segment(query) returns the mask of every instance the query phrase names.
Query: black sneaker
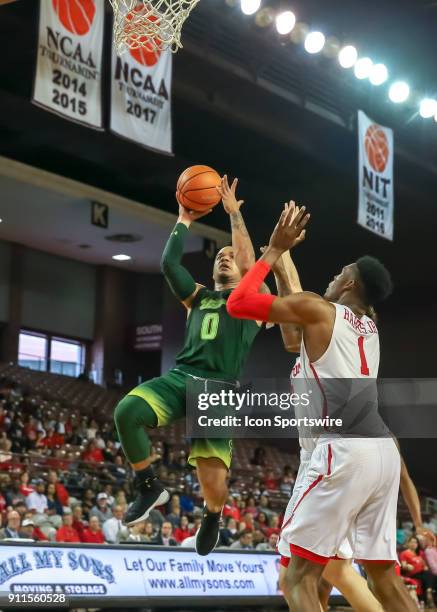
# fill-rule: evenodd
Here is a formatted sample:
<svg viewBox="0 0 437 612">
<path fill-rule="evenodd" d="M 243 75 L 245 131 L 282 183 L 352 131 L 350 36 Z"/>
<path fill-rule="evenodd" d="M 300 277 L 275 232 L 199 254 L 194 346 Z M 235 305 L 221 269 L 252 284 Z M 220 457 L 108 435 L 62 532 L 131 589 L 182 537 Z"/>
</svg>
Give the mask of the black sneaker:
<svg viewBox="0 0 437 612">
<path fill-rule="evenodd" d="M 203 512 L 202 523 L 196 535 L 195 547 L 198 554 L 202 556 L 205 556 L 212 552 L 218 543 L 219 539 L 219 532 L 221 524 L 221 512 L 214 513 L 208 510 L 206 505 Z"/>
<path fill-rule="evenodd" d="M 138 492 L 135 499 L 126 512 L 124 519 L 124 523 L 129 527 L 147 519 L 151 510 L 155 507 L 165 504 L 170 500 L 170 493 L 164 488 L 151 469 L 147 467 L 147 470 L 143 470 L 137 474 L 135 486 Z"/>
</svg>

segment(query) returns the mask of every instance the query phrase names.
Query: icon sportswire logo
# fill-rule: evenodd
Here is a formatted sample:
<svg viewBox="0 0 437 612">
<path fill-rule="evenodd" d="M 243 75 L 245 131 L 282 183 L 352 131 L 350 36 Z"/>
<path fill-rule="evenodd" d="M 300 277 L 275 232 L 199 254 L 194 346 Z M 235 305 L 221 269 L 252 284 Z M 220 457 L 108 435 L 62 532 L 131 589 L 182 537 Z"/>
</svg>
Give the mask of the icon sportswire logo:
<svg viewBox="0 0 437 612">
<path fill-rule="evenodd" d="M 389 146 L 387 137 L 383 128 L 376 124 L 371 124 L 367 130 L 364 139 L 365 148 L 368 160 L 370 165 L 375 172 L 381 173 L 385 171 L 389 156 Z"/>
<path fill-rule="evenodd" d="M 95 0 L 52 0 L 53 7 L 62 25 L 72 34 L 83 36 L 89 32 L 91 28 L 96 12 Z"/>
</svg>

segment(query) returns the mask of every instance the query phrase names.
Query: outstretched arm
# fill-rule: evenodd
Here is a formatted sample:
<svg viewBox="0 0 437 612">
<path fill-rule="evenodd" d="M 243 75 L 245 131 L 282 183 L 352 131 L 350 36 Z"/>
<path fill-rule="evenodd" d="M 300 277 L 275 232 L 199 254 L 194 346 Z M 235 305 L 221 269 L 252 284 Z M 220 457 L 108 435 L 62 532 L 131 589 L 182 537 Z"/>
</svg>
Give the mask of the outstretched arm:
<svg viewBox="0 0 437 612">
<path fill-rule="evenodd" d="M 305 292 L 290 295 L 283 298 L 276 296 L 259 294 L 259 290 L 264 279 L 281 256 L 283 252 L 291 248 L 295 242 L 301 235 L 309 218 L 305 213 L 305 207 L 301 208 L 298 214 L 294 216 L 294 202 L 290 207 L 286 206 L 272 235 L 269 245 L 261 258 L 240 282 L 238 286 L 232 293 L 227 303 L 228 313 L 235 317 L 260 320 L 278 323 L 293 323 L 303 327 L 307 324 L 320 322 L 327 318 L 328 303 L 316 294 Z"/>
<path fill-rule="evenodd" d="M 286 297 L 295 293 L 302 293 L 302 288 L 298 273 L 290 254 L 290 251 L 286 251 L 273 268 L 278 294 L 281 297 Z M 283 323 L 280 326 L 284 347 L 288 352 L 299 353 L 302 336 L 302 330 L 298 325 Z"/>
<path fill-rule="evenodd" d="M 235 262 L 242 276 L 252 267 L 256 260 L 254 249 L 240 209 L 245 200 L 237 200 L 236 195 L 236 189 L 239 181 L 236 177 L 229 187 L 227 175 L 223 175 L 221 186 L 217 188 L 222 198 L 224 208 L 230 217 L 232 236 L 232 244 Z"/>
<path fill-rule="evenodd" d="M 400 488 L 402 496 L 406 504 L 416 531 L 416 534 L 424 536 L 434 547 L 436 543 L 436 537 L 432 532 L 424 528 L 423 525 L 421 509 L 419 496 L 416 488 L 409 474 L 409 473 L 406 465 L 401 455 L 401 465 Z"/>
<path fill-rule="evenodd" d="M 180 205 L 178 221 L 171 234 L 165 247 L 161 260 L 161 270 L 165 277 L 174 295 L 189 309 L 194 298 L 201 286 L 195 282 L 191 275 L 181 262 L 183 254 L 184 241 L 192 221 L 196 220 L 208 213 L 197 213 L 193 211 L 189 211 Z"/>
</svg>

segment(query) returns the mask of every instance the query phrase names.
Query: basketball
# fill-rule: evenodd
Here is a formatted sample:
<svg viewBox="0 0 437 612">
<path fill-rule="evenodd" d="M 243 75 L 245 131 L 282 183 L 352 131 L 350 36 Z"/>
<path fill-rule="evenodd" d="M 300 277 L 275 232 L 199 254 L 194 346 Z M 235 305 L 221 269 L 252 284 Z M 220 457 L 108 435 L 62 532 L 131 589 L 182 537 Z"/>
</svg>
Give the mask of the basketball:
<svg viewBox="0 0 437 612">
<path fill-rule="evenodd" d="M 63 26 L 70 32 L 77 35 L 84 35 L 89 32 L 95 15 L 96 9 L 94 0 L 52 0 L 53 6 Z"/>
<path fill-rule="evenodd" d="M 377 172 L 384 172 L 388 159 L 389 151 L 388 142 L 385 133 L 378 125 L 374 124 L 368 128 L 365 137 L 365 146 L 367 157 L 372 168 Z"/>
<path fill-rule="evenodd" d="M 179 203 L 186 208 L 191 210 L 202 211 L 213 207 L 217 205 L 221 198 L 216 188 L 221 185 L 221 177 L 213 168 L 203 165 L 197 165 L 188 168 L 181 174 L 178 180 L 176 197 Z"/>
</svg>

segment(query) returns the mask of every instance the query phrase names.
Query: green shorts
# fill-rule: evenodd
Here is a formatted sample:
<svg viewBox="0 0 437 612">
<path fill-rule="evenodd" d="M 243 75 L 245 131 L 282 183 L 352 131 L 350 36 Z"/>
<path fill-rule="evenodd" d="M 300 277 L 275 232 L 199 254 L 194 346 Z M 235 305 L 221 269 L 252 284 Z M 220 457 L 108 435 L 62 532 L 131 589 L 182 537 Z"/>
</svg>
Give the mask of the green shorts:
<svg viewBox="0 0 437 612">
<path fill-rule="evenodd" d="M 128 395 L 142 398 L 151 406 L 157 417 L 157 427 L 163 427 L 185 417 L 186 411 L 186 395 L 188 374 L 177 369 L 173 369 L 159 377 L 154 378 L 138 386 L 129 392 Z M 231 464 L 232 452 L 232 440 L 223 438 L 211 439 L 191 439 L 191 450 L 188 460 L 189 464 L 196 467 L 198 457 L 205 458 L 218 457 L 229 470 Z"/>
</svg>

